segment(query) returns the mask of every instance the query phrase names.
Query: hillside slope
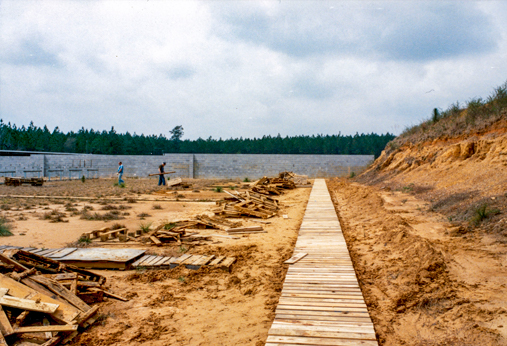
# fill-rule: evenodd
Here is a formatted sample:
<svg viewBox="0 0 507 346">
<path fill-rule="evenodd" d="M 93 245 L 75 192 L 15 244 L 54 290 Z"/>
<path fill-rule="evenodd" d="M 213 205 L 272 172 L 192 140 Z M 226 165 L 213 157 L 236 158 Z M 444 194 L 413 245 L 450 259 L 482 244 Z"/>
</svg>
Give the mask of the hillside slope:
<svg viewBox="0 0 507 346">
<path fill-rule="evenodd" d="M 456 112 L 455 116 L 425 122 L 392 141 L 368 170 L 355 179 L 334 179 L 329 182 L 330 188 L 364 296 L 374 323 L 380 346 L 406 345 L 425 346 L 448 345 L 507 345 L 507 297 L 505 293 L 507 276 L 507 112 L 498 110 L 491 116 L 469 118 L 472 113 L 469 109 Z"/>
<path fill-rule="evenodd" d="M 415 144 L 408 142 L 393 150 L 385 149 L 382 154 L 357 181 L 372 184 L 379 184 L 392 190 L 398 190 L 411 193 L 431 203 L 430 210 L 444 213 L 450 221 L 460 222 L 462 227 L 469 229 L 479 227 L 491 231 L 500 232 L 507 237 L 507 220 L 502 217 L 502 213 L 492 212 L 481 223 L 475 222 L 476 212 L 481 207 L 486 208 L 485 212 L 497 210 L 506 211 L 505 195 L 507 191 L 507 119 L 501 119 L 482 131 L 468 134 L 455 138 L 436 139 L 432 141 Z"/>
</svg>

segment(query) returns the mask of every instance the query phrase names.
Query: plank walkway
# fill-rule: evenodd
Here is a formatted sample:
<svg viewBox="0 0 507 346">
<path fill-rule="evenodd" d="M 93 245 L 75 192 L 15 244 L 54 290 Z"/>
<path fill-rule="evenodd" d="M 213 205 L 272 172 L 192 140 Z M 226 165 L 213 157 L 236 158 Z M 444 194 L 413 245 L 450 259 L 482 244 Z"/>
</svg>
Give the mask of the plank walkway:
<svg viewBox="0 0 507 346">
<path fill-rule="evenodd" d="M 315 345 L 349 345 L 378 346 L 373 325 L 361 292 L 334 207 L 324 179 L 316 179 L 310 197 L 293 255 L 308 254 L 289 266 L 276 312 L 276 316 L 268 334 L 266 346 Z"/>
</svg>

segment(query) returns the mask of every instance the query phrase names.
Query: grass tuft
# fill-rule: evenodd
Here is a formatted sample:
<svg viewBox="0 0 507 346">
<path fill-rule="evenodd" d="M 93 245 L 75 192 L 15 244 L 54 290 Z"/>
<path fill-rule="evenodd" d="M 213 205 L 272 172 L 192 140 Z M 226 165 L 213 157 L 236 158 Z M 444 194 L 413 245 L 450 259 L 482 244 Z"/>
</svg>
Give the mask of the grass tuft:
<svg viewBox="0 0 507 346">
<path fill-rule="evenodd" d="M 0 217 L 0 236 L 11 236 L 13 235 L 11 231 L 12 227 L 8 223 L 8 222 L 4 217 Z"/>
<path fill-rule="evenodd" d="M 150 228 L 152 224 L 152 222 L 148 222 L 150 223 L 141 223 L 140 225 L 140 229 L 145 233 L 149 232 L 150 230 Z"/>
<path fill-rule="evenodd" d="M 489 209 L 488 211 L 488 207 L 487 203 L 485 203 L 481 205 L 474 211 L 474 217 L 472 218 L 472 222 L 476 225 L 480 224 L 483 220 L 487 218 L 491 215 L 496 215 L 500 213 L 501 212 L 497 209 Z"/>
</svg>

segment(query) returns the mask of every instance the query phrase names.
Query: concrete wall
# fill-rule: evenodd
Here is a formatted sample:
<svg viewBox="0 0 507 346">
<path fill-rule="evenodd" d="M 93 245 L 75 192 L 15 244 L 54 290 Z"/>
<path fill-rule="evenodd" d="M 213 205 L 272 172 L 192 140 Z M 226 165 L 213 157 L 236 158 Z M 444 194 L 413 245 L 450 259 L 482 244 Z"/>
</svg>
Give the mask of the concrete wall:
<svg viewBox="0 0 507 346">
<path fill-rule="evenodd" d="M 146 156 L 128 155 L 59 154 L 51 154 L 46 153 L 27 156 L 0 156 L 0 176 L 12 176 L 5 171 L 15 171 L 14 176 L 24 176 L 29 177 L 41 175 L 54 179 L 60 176 L 67 178 L 78 178 L 84 175 L 88 177 L 98 176 L 103 177 L 112 176 L 116 173 L 119 161 L 123 161 L 125 177 L 134 176 L 145 177 L 150 173 L 156 173 L 159 166 L 163 161 L 167 162 L 165 171 L 177 171 L 173 176 L 185 178 L 242 178 L 256 179 L 263 176 L 274 176 L 283 171 L 291 171 L 311 177 L 331 177 L 348 175 L 352 172 L 358 173 L 374 160 L 372 155 L 260 155 L 226 154 L 171 154 Z M 42 173 L 28 172 L 37 170 Z"/>
<path fill-rule="evenodd" d="M 373 156 L 367 155 L 260 155 L 254 154 L 250 155 L 236 154 L 196 154 L 194 166 L 194 178 L 244 178 L 255 179 L 265 176 L 274 176 L 283 171 L 292 171 L 298 174 L 307 175 L 312 178 L 317 177 L 331 177 L 348 175 L 352 172 L 358 173 L 364 169 L 367 165 L 373 161 Z"/>
</svg>

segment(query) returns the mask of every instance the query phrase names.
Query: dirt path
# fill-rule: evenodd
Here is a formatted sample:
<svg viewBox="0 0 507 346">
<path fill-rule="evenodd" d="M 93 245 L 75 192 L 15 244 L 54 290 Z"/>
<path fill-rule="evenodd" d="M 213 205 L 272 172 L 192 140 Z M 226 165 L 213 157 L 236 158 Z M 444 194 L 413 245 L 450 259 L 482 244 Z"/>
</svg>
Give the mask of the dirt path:
<svg viewBox="0 0 507 346">
<path fill-rule="evenodd" d="M 456 230 L 443 215 L 427 211 L 427 202 L 418 200 L 413 196 L 399 192 L 386 192 L 374 187 L 368 187 L 342 180 L 335 179 L 327 182 L 336 206 L 358 277 L 381 345 L 505 345 L 507 341 L 507 305 L 505 297 L 507 247 L 484 234 L 470 233 L 465 236 L 457 236 Z"/>
</svg>

